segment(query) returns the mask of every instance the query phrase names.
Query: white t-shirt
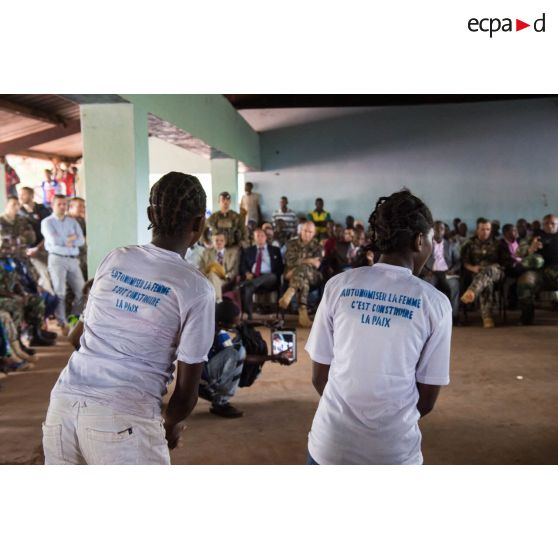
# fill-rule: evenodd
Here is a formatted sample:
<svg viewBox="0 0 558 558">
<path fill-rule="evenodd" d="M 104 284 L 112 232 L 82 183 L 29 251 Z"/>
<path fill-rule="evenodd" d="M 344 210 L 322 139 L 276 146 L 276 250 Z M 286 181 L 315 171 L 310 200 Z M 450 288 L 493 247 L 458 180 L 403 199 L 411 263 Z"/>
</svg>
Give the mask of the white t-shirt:
<svg viewBox="0 0 558 558">
<path fill-rule="evenodd" d="M 421 437 L 418 422 L 420 415 L 416 407 L 418 400 L 417 382 L 434 385 L 449 384 L 449 365 L 452 322 L 452 309 L 447 297 L 429 284 L 413 275 L 410 270 L 399 266 L 378 263 L 373 266 L 354 269 L 332 278 L 327 284 L 306 347 L 313 361 L 330 365 L 329 377 L 309 434 L 309 454 L 320 464 L 422 464 Z"/>
<path fill-rule="evenodd" d="M 168 383 L 172 380 L 173 362 L 177 360 L 190 364 L 206 361 L 214 336 L 215 296 L 213 287 L 205 277 L 176 253 L 157 247 L 150 243 L 142 246 L 129 246 L 113 250 L 99 266 L 84 314 L 84 332 L 80 340 L 80 350 L 73 353 L 52 392 L 52 397 L 82 396 L 110 406 L 117 411 L 150 417 L 159 408 Z"/>
</svg>

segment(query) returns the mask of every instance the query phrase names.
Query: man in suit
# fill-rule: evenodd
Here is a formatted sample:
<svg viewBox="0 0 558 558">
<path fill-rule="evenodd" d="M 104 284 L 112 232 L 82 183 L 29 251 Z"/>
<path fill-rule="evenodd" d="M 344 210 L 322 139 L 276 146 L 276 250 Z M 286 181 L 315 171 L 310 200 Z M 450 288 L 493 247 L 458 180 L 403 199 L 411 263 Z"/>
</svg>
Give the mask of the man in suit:
<svg viewBox="0 0 558 558">
<path fill-rule="evenodd" d="M 454 324 L 458 323 L 459 305 L 459 291 L 460 285 L 459 276 L 461 264 L 459 249 L 456 243 L 448 241 L 445 237 L 446 227 L 444 223 L 437 220 L 434 224 L 433 250 L 423 269 L 422 278 L 431 284 L 448 297 L 452 306 L 452 312 Z"/>
<path fill-rule="evenodd" d="M 259 290 L 266 291 L 270 291 L 279 286 L 280 278 L 283 272 L 283 263 L 280 249 L 267 243 L 267 234 L 260 227 L 254 231 L 254 245 L 243 250 L 240 266 L 240 273 L 243 279 L 242 288 L 242 296 L 243 310 L 248 314 L 248 319 L 252 319 L 253 305 L 252 299 L 254 292 Z"/>
<path fill-rule="evenodd" d="M 200 262 L 200 269 L 212 283 L 215 289 L 217 302 L 221 302 L 223 293 L 234 288 L 239 269 L 239 251 L 237 247 L 226 247 L 226 236 L 222 233 L 218 233 L 213 236 L 213 247 L 206 250 L 202 256 Z"/>
</svg>

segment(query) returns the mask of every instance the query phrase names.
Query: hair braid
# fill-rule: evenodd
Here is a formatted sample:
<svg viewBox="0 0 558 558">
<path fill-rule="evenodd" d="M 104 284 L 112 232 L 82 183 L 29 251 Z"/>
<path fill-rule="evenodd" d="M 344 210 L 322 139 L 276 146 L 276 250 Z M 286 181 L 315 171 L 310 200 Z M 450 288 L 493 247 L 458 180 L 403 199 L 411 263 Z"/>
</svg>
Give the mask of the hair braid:
<svg viewBox="0 0 558 558">
<path fill-rule="evenodd" d="M 198 179 L 194 176 L 178 172 L 169 172 L 154 184 L 150 193 L 150 220 L 151 224 L 149 228 L 153 228 L 155 233 L 172 236 L 185 227 L 192 218 L 203 215 L 206 208 L 206 195 Z"/>
<path fill-rule="evenodd" d="M 433 227 L 433 218 L 428 207 L 408 190 L 404 189 L 389 196 L 379 198 L 373 211 L 370 216 L 369 221 L 372 243 L 382 253 L 401 251 L 408 249 L 413 239 L 420 233 L 426 234 Z"/>
</svg>

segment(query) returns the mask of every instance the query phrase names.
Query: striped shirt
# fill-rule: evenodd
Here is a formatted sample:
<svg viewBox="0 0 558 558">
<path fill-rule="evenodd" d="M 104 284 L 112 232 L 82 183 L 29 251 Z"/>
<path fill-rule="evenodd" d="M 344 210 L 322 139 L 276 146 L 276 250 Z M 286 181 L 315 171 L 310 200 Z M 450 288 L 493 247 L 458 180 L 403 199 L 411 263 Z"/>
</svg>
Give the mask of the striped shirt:
<svg viewBox="0 0 558 558">
<path fill-rule="evenodd" d="M 296 215 L 292 210 L 288 210 L 284 212 L 280 209 L 273 211 L 272 218 L 274 229 L 277 227 L 277 220 L 283 220 L 285 224 L 285 230 L 288 234 L 289 238 L 296 235 L 297 231 L 298 219 Z"/>
</svg>

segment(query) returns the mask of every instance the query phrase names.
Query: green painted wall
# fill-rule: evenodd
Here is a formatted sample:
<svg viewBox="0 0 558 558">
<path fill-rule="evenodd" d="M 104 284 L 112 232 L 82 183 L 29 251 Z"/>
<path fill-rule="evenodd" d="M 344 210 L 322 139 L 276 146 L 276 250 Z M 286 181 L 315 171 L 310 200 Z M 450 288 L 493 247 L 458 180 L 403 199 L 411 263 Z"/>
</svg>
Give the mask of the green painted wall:
<svg viewBox="0 0 558 558">
<path fill-rule="evenodd" d="M 84 155 L 84 175 L 87 199 L 88 243 L 88 263 L 91 277 L 107 253 L 115 247 L 143 242 L 148 239 L 146 210 L 148 199 L 148 153 L 147 114 L 138 107 L 125 103 L 115 104 L 81 105 L 81 121 Z"/>
<path fill-rule="evenodd" d="M 237 161 L 233 159 L 212 159 L 211 164 L 212 192 L 213 202 L 213 210 L 217 211 L 219 207 L 219 194 L 224 191 L 228 191 L 231 196 L 231 208 L 235 209 L 238 205 L 238 184 Z"/>
<path fill-rule="evenodd" d="M 121 96 L 143 110 L 171 123 L 216 149 L 256 170 L 261 169 L 259 134 L 254 131 L 238 113 L 223 95 L 123 95 Z"/>
</svg>

